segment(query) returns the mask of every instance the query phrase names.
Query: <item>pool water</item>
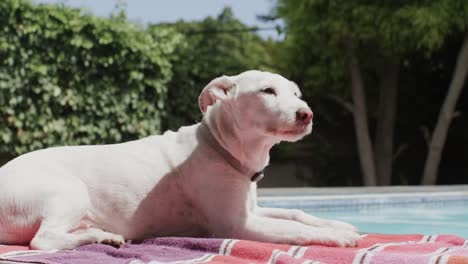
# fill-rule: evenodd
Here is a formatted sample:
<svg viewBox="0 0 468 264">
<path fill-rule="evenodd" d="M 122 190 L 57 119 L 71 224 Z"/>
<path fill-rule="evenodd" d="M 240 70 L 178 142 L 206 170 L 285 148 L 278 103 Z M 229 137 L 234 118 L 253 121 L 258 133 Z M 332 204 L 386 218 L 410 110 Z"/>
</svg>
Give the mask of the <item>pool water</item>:
<svg viewBox="0 0 468 264">
<path fill-rule="evenodd" d="M 318 217 L 344 221 L 352 224 L 358 228 L 360 232 L 367 233 L 410 234 L 425 234 L 429 235 L 442 234 L 454 234 L 468 239 L 468 196 L 462 196 L 454 194 L 433 195 L 421 194 L 406 194 L 402 195 L 348 195 L 344 197 L 335 196 L 333 197 L 321 196 L 299 197 L 274 197 L 260 198 L 258 203 L 262 206 L 289 208 L 296 208 Z"/>
<path fill-rule="evenodd" d="M 320 217 L 345 221 L 350 223 L 357 227 L 361 232 L 374 233 L 405 234 L 427 234 L 431 235 L 438 234 L 453 234 L 468 238 L 468 205 L 463 206 L 457 205 L 455 206 L 435 207 L 426 206 L 422 207 L 416 206 L 411 207 L 389 208 L 379 208 L 376 210 L 357 210 L 350 212 L 314 212 L 314 210 L 305 210 L 306 212 L 314 215 Z"/>
</svg>

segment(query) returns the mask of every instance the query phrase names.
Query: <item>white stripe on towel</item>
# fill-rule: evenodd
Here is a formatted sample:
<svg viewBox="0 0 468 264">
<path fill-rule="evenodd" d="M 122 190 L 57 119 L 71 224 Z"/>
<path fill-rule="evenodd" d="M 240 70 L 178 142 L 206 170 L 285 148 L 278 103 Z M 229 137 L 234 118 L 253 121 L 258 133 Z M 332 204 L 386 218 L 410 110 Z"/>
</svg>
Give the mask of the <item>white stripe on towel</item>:
<svg viewBox="0 0 468 264">
<path fill-rule="evenodd" d="M 352 263 L 355 264 L 369 264 L 375 253 L 384 250 L 386 247 L 391 246 L 402 245 L 417 244 L 426 243 L 432 241 L 436 241 L 434 240 L 438 237 L 436 235 L 432 236 L 430 235 L 424 235 L 421 240 L 417 241 L 393 242 L 395 243 L 379 243 L 367 248 L 362 249 L 357 252 Z"/>
<path fill-rule="evenodd" d="M 219 252 L 218 254 L 221 255 L 230 256 L 232 248 L 233 248 L 234 244 L 235 244 L 240 240 L 232 239 L 227 239 L 225 240 L 224 240 L 220 247 Z"/>
</svg>

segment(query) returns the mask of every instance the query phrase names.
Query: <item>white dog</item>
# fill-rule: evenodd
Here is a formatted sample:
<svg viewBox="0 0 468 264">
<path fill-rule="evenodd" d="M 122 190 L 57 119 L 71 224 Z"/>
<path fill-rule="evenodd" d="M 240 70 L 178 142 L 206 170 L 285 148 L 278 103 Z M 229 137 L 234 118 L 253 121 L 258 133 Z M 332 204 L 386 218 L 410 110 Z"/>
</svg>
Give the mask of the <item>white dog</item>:
<svg viewBox="0 0 468 264">
<path fill-rule="evenodd" d="M 248 71 L 236 76 L 223 76 L 215 79 L 206 86 L 199 97 L 199 104 L 204 115 L 202 123 L 181 128 L 176 132 L 169 131 L 163 134 L 121 144 L 82 146 L 58 147 L 28 153 L 13 160 L 0 169 L 0 244 L 30 243 L 34 249 L 71 249 L 84 244 L 95 243 L 121 244 L 126 239 L 141 239 L 158 236 L 199 236 L 226 237 L 276 243 L 283 243 L 304 245 L 315 244 L 338 246 L 355 246 L 360 237 L 353 226 L 341 222 L 319 219 L 296 210 L 261 208 L 256 205 L 256 182 L 262 175 L 263 169 L 268 165 L 270 148 L 281 141 L 297 141 L 312 131 L 312 112 L 301 98 L 301 92 L 295 84 L 279 75 L 260 71 Z"/>
</svg>

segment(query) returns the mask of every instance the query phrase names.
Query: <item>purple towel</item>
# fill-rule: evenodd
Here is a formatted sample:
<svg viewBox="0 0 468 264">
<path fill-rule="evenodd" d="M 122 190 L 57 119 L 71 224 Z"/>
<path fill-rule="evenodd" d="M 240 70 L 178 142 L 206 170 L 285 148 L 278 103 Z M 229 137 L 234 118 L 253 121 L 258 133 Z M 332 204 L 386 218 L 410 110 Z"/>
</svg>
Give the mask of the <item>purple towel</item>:
<svg viewBox="0 0 468 264">
<path fill-rule="evenodd" d="M 30 255 L 28 254 L 5 257 L 0 259 L 21 262 L 29 262 L 45 264 L 56 264 L 60 263 L 75 264 L 104 263 L 111 263 L 119 264 L 130 263 L 134 264 L 151 262 L 156 263 L 160 262 L 164 263 L 178 261 L 187 261 L 187 263 L 200 262 L 208 261 L 218 253 L 224 239 L 177 238 L 157 238 L 137 242 L 127 243 L 118 249 L 106 245 L 98 244 L 93 244 L 82 246 L 74 250 L 65 250 L 47 253 L 34 254 Z"/>
</svg>

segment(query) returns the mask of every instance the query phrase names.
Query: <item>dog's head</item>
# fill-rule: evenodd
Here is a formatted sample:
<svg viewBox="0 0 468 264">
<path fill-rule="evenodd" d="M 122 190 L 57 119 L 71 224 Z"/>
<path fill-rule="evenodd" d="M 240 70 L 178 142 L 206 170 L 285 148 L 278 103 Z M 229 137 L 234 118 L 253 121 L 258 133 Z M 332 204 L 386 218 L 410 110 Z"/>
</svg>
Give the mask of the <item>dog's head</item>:
<svg viewBox="0 0 468 264">
<path fill-rule="evenodd" d="M 277 74 L 267 72 L 255 71 L 248 71 L 235 76 L 225 76 L 219 77 L 210 82 L 203 90 L 199 98 L 199 105 L 202 112 L 206 113 L 210 111 L 220 111 L 216 108 L 224 108 L 222 112 L 228 114 L 222 118 L 231 118 L 229 122 L 233 122 L 240 130 L 258 134 L 264 137 L 268 137 L 277 142 L 282 141 L 297 141 L 312 131 L 312 120 L 313 114 L 306 102 L 301 99 L 301 92 L 295 83 Z"/>
</svg>

